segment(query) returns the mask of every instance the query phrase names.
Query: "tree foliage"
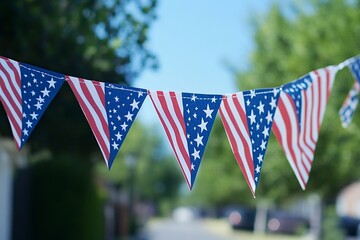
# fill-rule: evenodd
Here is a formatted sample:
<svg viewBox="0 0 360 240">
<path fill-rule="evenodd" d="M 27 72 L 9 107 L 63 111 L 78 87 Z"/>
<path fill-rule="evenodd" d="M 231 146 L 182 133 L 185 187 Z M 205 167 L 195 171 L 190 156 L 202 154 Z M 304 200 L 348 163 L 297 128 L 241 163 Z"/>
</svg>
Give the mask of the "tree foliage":
<svg viewBox="0 0 360 240">
<path fill-rule="evenodd" d="M 358 43 L 360 36 L 360 1 L 350 1 L 334 0 L 316 1 L 306 1 L 301 5 L 294 5 L 288 8 L 275 4 L 266 15 L 254 21 L 255 36 L 255 48 L 251 56 L 251 63 L 248 69 L 239 70 L 236 74 L 236 79 L 240 90 L 280 86 L 286 83 L 296 79 L 313 70 L 333 64 L 337 64 L 348 58 L 360 53 L 360 47 Z M 342 187 L 360 177 L 359 171 L 356 167 L 360 150 L 357 146 L 360 139 L 359 114 L 355 118 L 349 129 L 343 129 L 339 119 L 338 112 L 342 103 L 354 80 L 346 68 L 337 74 L 333 90 L 327 108 L 317 146 L 314 160 L 306 192 L 302 191 L 290 166 L 280 146 L 272 133 L 266 154 L 257 193 L 260 199 L 266 198 L 279 201 L 298 196 L 316 192 L 327 198 L 333 198 Z M 196 184 L 201 187 L 197 188 L 192 197 L 200 201 L 207 199 L 209 204 L 224 204 L 234 202 L 253 202 L 251 194 L 230 150 L 221 122 L 217 121 L 212 134 L 217 136 L 210 139 L 198 179 Z"/>
<path fill-rule="evenodd" d="M 146 46 L 148 29 L 155 18 L 156 0 L 139 1 L 121 0 L 102 1 L 98 0 L 80 0 L 76 1 L 58 0 L 15 0 L 13 1 L 0 1 L 0 19 L 2 23 L 0 27 L 0 51 L 3 56 L 69 75 L 102 81 L 121 83 L 131 83 L 138 74 L 145 68 L 151 67 L 156 64 L 155 57 Z M 76 100 L 67 84 L 65 84 L 45 114 L 29 140 L 33 150 L 48 148 L 55 154 L 64 152 L 79 153 L 83 156 L 87 156 L 91 153 L 90 149 L 97 149 L 96 142 Z M 6 135 L 10 135 L 10 126 L 2 123 L 0 131 Z M 7 122 L 4 111 L 1 114 L 1 122 Z"/>
</svg>

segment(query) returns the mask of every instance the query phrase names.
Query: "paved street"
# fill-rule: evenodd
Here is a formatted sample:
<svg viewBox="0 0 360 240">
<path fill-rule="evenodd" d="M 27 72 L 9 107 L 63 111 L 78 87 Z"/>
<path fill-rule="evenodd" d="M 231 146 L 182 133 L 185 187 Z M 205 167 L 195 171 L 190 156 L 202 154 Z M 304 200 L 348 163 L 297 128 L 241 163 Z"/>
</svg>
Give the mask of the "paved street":
<svg viewBox="0 0 360 240">
<path fill-rule="evenodd" d="M 170 219 L 164 219 L 162 220 L 157 220 L 152 222 L 148 227 L 148 239 L 151 240 L 183 240 L 185 239 L 190 240 L 194 239 L 199 240 L 224 240 L 224 237 L 215 234 L 207 230 L 203 224 L 201 220 L 197 220 L 185 222 L 176 222 Z"/>
</svg>

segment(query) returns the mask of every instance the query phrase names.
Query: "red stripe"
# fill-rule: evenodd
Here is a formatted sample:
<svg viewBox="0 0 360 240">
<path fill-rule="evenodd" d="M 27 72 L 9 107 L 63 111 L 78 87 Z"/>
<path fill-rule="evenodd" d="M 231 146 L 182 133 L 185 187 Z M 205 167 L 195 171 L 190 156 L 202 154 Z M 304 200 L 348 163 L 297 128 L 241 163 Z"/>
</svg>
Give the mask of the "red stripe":
<svg viewBox="0 0 360 240">
<path fill-rule="evenodd" d="M 10 73 L 4 68 L 0 64 L 1 68 L 1 71 L 6 75 L 6 79 L 5 80 L 0 82 L 2 91 L 8 100 L 10 104 L 14 109 L 16 113 L 19 117 L 21 120 L 22 116 L 21 109 L 18 108 L 14 100 L 16 99 L 22 106 L 22 102 L 21 97 L 17 91 L 14 85 L 14 84 L 18 84 L 17 88 L 21 89 L 20 80 L 21 82 L 20 77 L 18 73 L 16 68 L 9 65 L 10 63 L 11 62 L 7 61 L 7 65 L 13 72 L 15 76 L 15 79 L 12 79 Z M 8 87 L 7 88 L 4 81 L 6 81 L 9 83 L 11 90 L 12 93 L 10 93 Z"/>
<path fill-rule="evenodd" d="M 303 177 L 299 168 L 299 167 L 296 156 L 294 152 L 292 141 L 292 136 L 294 132 L 298 132 L 300 130 L 297 128 L 292 128 L 290 122 L 288 111 L 291 111 L 295 113 L 296 116 L 296 110 L 294 103 L 291 98 L 290 102 L 292 106 L 291 105 L 291 109 L 287 109 L 283 102 L 282 98 L 281 96 L 278 102 L 278 109 L 280 112 L 282 117 L 285 124 L 287 135 L 288 137 L 285 139 L 287 143 L 289 151 L 290 154 L 294 164 L 299 174 L 300 180 L 304 185 L 305 186 L 306 185 Z M 287 97 L 289 96 L 285 93 L 284 93 L 283 97 Z M 299 146 L 298 140 L 295 144 Z M 296 125 L 298 126 L 298 122 Z"/>
<path fill-rule="evenodd" d="M 110 155 L 109 150 L 101 136 L 99 132 L 99 130 L 96 126 L 94 119 L 91 113 L 87 107 L 85 103 L 79 94 L 79 93 L 77 89 L 73 84 L 73 82 L 68 78 L 70 77 L 66 76 L 67 80 L 75 95 L 80 105 L 81 106 L 85 116 L 88 121 L 90 126 L 97 141 L 105 156 L 106 160 L 108 160 Z M 83 79 L 79 79 L 80 83 L 80 86 L 81 90 L 84 90 L 85 86 Z M 88 100 L 92 99 L 93 100 L 92 98 L 87 96 Z M 99 117 L 101 118 L 101 113 Z M 107 128 L 107 132 L 109 131 Z M 106 135 L 109 136 L 109 134 Z"/>
<path fill-rule="evenodd" d="M 303 105 L 304 118 L 302 122 L 303 124 L 303 128 L 301 129 L 302 133 L 303 141 L 302 141 L 305 146 L 311 151 L 312 155 L 310 156 L 307 155 L 302 146 L 300 148 L 304 155 L 308 156 L 308 158 L 304 160 L 307 161 L 308 161 L 311 166 L 313 156 L 314 154 L 314 148 L 310 146 L 310 144 L 308 142 L 308 137 L 312 137 L 312 130 L 308 131 L 305 131 L 309 128 L 312 129 L 312 125 L 311 120 L 312 120 L 312 116 L 311 116 L 313 112 L 312 110 L 313 106 L 313 101 L 308 101 L 307 95 L 306 94 L 302 94 L 303 96 L 302 107 Z M 306 167 L 308 174 L 310 169 L 307 168 Z M 310 117 L 308 118 L 308 115 L 310 115 Z M 311 121 L 306 120 L 309 119 Z M 308 160 L 311 159 L 311 161 Z M 306 166 L 305 163 L 304 166 Z"/>
<path fill-rule="evenodd" d="M 240 137 L 245 149 L 246 161 L 252 174 L 253 180 L 254 178 L 254 166 L 252 153 L 251 148 L 252 147 L 248 145 L 243 135 L 242 134 L 239 134 Z M 246 115 L 243 108 L 242 108 L 240 103 L 239 102 L 238 98 L 235 98 L 234 100 L 234 104 L 239 114 L 242 121 L 245 126 L 245 127 L 250 140 L 251 139 Z M 231 120 L 236 127 L 238 132 L 240 133 L 240 129 L 239 129 L 235 119 L 232 113 L 231 114 Z"/>
<path fill-rule="evenodd" d="M 224 98 L 223 102 L 225 110 L 229 116 L 230 120 L 234 126 L 236 131 L 235 132 L 240 138 L 241 143 L 238 143 L 244 146 L 244 152 L 246 156 L 245 162 L 246 162 L 250 170 L 253 180 L 254 178 L 254 168 L 253 164 L 251 151 L 245 139 L 241 133 L 241 131 L 239 127 L 236 123 L 232 110 L 230 108 L 227 98 Z M 238 164 L 241 169 L 247 183 L 254 195 L 254 191 L 252 188 L 245 169 L 244 162 L 240 156 L 239 153 L 238 145 L 233 134 L 234 134 L 230 128 L 226 118 L 220 107 L 220 113 L 224 127 L 228 136 L 231 145 L 236 159 Z M 247 120 L 245 114 L 243 110 L 238 102 L 234 101 L 236 107 L 239 111 L 240 116 L 245 125 Z M 235 93 L 230 97 L 237 99 Z M 245 116 L 245 122 L 243 117 Z"/>
<path fill-rule="evenodd" d="M 175 133 L 176 138 L 176 142 L 179 148 L 182 155 L 186 162 L 189 169 L 190 169 L 190 160 L 187 152 L 182 140 L 180 133 L 180 131 L 184 131 L 184 135 L 186 136 L 184 129 L 178 129 L 172 115 L 169 111 L 169 109 L 167 105 L 172 103 L 168 103 L 165 98 L 163 93 L 159 92 L 161 93 L 157 95 L 160 102 L 162 108 Z M 176 117 L 181 116 L 182 116 L 181 112 L 179 108 L 175 102 L 175 109 Z M 181 124 L 181 118 L 179 119 L 178 117 L 178 120 Z M 171 100 L 173 97 L 170 91 Z"/>
</svg>

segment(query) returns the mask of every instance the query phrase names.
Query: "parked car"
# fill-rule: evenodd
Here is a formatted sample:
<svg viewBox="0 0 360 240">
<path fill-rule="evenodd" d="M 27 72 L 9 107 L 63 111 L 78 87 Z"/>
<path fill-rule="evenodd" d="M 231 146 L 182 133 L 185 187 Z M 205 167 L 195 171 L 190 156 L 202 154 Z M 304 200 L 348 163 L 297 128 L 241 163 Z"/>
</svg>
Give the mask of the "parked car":
<svg viewBox="0 0 360 240">
<path fill-rule="evenodd" d="M 344 232 L 346 236 L 358 236 L 360 233 L 360 219 L 352 217 L 346 216 L 342 216 L 344 217 L 340 217 L 340 226 L 341 228 Z"/>
<path fill-rule="evenodd" d="M 228 209 L 227 209 L 225 213 L 227 217 L 229 223 L 233 229 L 253 230 L 254 226 L 256 211 L 254 208 L 246 207 L 233 207 Z"/>
<path fill-rule="evenodd" d="M 309 221 L 305 218 L 301 216 L 287 212 L 273 211 L 274 212 L 269 212 L 267 224 L 267 231 L 271 233 L 276 233 L 295 234 L 300 232 L 301 231 L 305 231 L 309 229 Z"/>
</svg>

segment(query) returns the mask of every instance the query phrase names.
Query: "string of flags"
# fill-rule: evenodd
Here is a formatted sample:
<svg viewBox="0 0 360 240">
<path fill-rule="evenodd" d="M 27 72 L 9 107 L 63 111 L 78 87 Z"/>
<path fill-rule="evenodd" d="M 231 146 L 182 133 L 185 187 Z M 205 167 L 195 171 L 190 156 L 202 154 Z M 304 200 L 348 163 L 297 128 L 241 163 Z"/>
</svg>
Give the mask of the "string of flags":
<svg viewBox="0 0 360 240">
<path fill-rule="evenodd" d="M 42 116 L 65 82 L 70 86 L 88 122 L 103 155 L 106 165 L 110 169 L 118 152 L 144 101 L 149 95 L 190 191 L 193 188 L 213 125 L 218 112 L 235 158 L 254 197 L 258 184 L 271 130 L 280 144 L 301 187 L 305 189 L 308 181 L 321 126 L 336 74 L 341 69 L 348 67 L 355 81 L 339 112 L 343 127 L 347 127 L 350 123 L 357 105 L 360 88 L 360 56 L 352 57 L 337 65 L 328 66 L 311 72 L 293 81 L 276 88 L 248 90 L 226 95 L 159 91 L 150 90 L 84 79 L 65 75 L 0 56 L 0 100 L 6 112 L 17 148 L 22 148 Z"/>
</svg>

